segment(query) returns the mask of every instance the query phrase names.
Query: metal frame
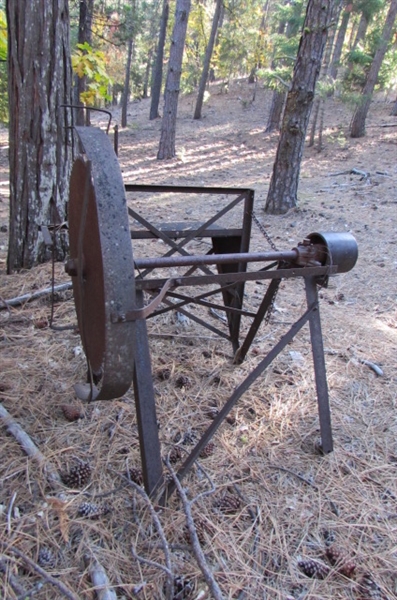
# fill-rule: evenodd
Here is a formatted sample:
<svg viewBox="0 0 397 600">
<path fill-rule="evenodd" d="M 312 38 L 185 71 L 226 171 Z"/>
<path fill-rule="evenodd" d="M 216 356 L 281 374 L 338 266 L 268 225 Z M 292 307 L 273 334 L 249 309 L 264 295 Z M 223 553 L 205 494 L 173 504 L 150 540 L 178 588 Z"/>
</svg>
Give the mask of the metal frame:
<svg viewBox="0 0 397 600">
<path fill-rule="evenodd" d="M 293 250 L 262 253 L 249 252 L 254 193 L 251 189 L 156 186 L 123 184 L 115 155 L 105 135 L 92 128 L 76 128 L 85 156 L 76 160 L 71 179 L 71 216 L 70 229 L 72 258 L 68 261 L 67 270 L 72 277 L 77 311 L 89 368 L 88 384 L 76 386 L 76 393 L 83 399 L 103 399 L 116 397 L 133 382 L 145 489 L 150 496 L 156 495 L 163 484 L 161 451 L 158 433 L 146 319 L 170 310 L 178 310 L 231 342 L 237 364 L 244 359 L 261 325 L 268 314 L 281 279 L 304 278 L 307 309 L 233 392 L 178 471 L 179 479 L 184 477 L 234 405 L 294 337 L 309 322 L 317 394 L 322 450 L 327 453 L 333 450 L 331 422 L 317 290 L 319 283 L 326 285 L 330 275 L 352 269 L 357 259 L 357 244 L 350 234 L 312 234 Z M 187 194 L 191 193 L 220 194 L 234 197 L 229 204 L 205 222 L 198 224 L 154 224 L 126 204 L 124 192 Z M 191 303 L 218 307 L 226 312 L 228 325 L 228 334 L 198 318 L 185 308 Z M 162 257 L 133 259 L 131 239 L 157 238 L 163 240 L 170 248 Z M 243 299 L 245 281 L 269 280 L 269 285 L 257 312 L 244 310 Z M 226 228 L 217 226 L 217 221 L 240 202 L 244 206 L 241 228 Z M 186 248 L 189 241 L 203 237 L 211 238 L 212 248 L 206 255 L 190 255 Z M 241 345 L 239 340 L 241 316 L 252 317 L 252 323 Z M 185 268 L 178 276 L 154 276 L 154 269 Z M 103 373 L 93 373 L 90 365 L 92 355 L 97 363 L 103 360 Z M 205 292 L 190 294 L 178 290 L 199 286 L 207 288 Z M 91 310 L 95 299 L 100 305 L 95 319 L 102 318 L 104 322 L 95 323 Z M 171 482 L 162 493 L 161 502 L 165 502 L 175 487 Z M 102 349 L 99 358 L 94 342 L 96 324 L 102 333 L 96 340 Z M 136 220 L 142 228 L 129 230 L 128 215 Z M 223 304 L 209 302 L 216 293 L 222 294 Z M 149 295 L 149 302 L 145 302 L 144 294 Z M 253 271 L 247 268 L 254 262 Z M 98 286 L 98 278 L 104 281 Z"/>
</svg>

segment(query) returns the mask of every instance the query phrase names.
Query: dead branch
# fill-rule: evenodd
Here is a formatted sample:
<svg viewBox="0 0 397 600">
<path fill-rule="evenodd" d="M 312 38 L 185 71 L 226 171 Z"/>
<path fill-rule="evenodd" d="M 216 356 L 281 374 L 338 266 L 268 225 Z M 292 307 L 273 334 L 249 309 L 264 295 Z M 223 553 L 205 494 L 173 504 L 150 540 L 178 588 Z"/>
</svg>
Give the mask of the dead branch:
<svg viewBox="0 0 397 600">
<path fill-rule="evenodd" d="M 94 587 L 96 596 L 97 596 L 98 600 L 118 600 L 115 591 L 111 588 L 111 584 L 104 569 L 95 556 L 91 552 L 91 555 L 86 554 L 84 557 L 84 561 L 88 569 L 89 574 Z"/>
<path fill-rule="evenodd" d="M 17 548 L 13 546 L 8 545 L 0 540 L 0 545 L 4 551 L 10 552 L 22 559 L 25 564 L 29 567 L 35 571 L 45 580 L 49 583 L 58 588 L 58 589 L 64 596 L 70 600 L 79 600 L 78 596 L 77 596 L 64 584 L 58 579 L 52 576 L 35 562 L 25 554 Z"/>
<path fill-rule="evenodd" d="M 188 499 L 185 491 L 175 472 L 172 468 L 168 458 L 164 461 L 171 474 L 180 497 L 185 515 L 187 527 L 190 535 L 193 553 L 197 561 L 198 565 L 215 600 L 223 600 L 224 597 L 220 588 L 214 577 L 212 572 L 207 562 L 199 541 L 196 528 L 192 514 L 191 507 L 191 503 Z"/>
<path fill-rule="evenodd" d="M 14 492 L 10 502 L 9 507 L 7 513 L 7 530 L 9 536 L 11 533 L 11 526 L 12 510 L 17 494 L 18 493 Z"/>
<path fill-rule="evenodd" d="M 148 559 L 145 558 L 141 556 L 136 553 L 134 548 L 131 544 L 131 553 L 134 559 L 143 564 L 145 564 L 153 567 L 163 571 L 167 574 L 168 577 L 172 577 L 173 580 L 173 572 L 163 565 L 155 561 Z"/>
<path fill-rule="evenodd" d="M 353 169 L 350 169 L 334 173 L 332 173 L 328 174 L 328 177 L 340 176 L 341 175 L 351 174 L 360 175 L 361 177 L 368 178 L 370 175 L 370 173 L 355 168 L 351 168 Z"/>
<path fill-rule="evenodd" d="M 54 292 L 60 292 L 65 291 L 71 289 L 72 285 L 73 284 L 70 282 L 65 283 L 54 286 L 54 288 L 50 287 L 36 292 L 29 293 L 7 300 L 1 298 L 0 310 L 8 309 L 11 306 L 18 306 L 27 302 L 32 301 L 44 296 L 49 295 Z"/>
<path fill-rule="evenodd" d="M 0 416 L 9 433 L 16 439 L 28 456 L 37 462 L 43 470 L 50 485 L 53 486 L 61 482 L 60 476 L 58 472 L 55 468 L 46 458 L 34 443 L 27 433 L 22 428 L 13 418 L 0 402 Z"/>
<path fill-rule="evenodd" d="M 371 361 L 364 359 L 359 359 L 359 362 L 364 365 L 368 366 L 377 376 L 383 376 L 384 374 L 382 369 L 375 363 Z"/>
<path fill-rule="evenodd" d="M 128 477 L 118 474 L 120 476 L 127 481 L 130 486 L 142 497 L 149 511 L 157 532 L 160 538 L 165 559 L 166 566 L 165 567 L 161 565 L 162 570 L 166 571 L 167 577 L 167 581 L 166 585 L 167 589 L 167 597 L 172 594 L 174 580 L 170 550 L 168 542 L 166 538 L 160 521 L 152 502 L 142 487 L 132 481 L 129 475 L 129 471 L 127 470 Z M 139 560 L 137 555 L 134 556 Z"/>
<path fill-rule="evenodd" d="M 272 469 L 279 470 L 288 474 L 292 475 L 313 488 L 317 491 L 318 491 L 318 487 L 313 483 L 298 473 L 294 471 L 279 465 L 268 464 L 267 466 Z"/>
</svg>

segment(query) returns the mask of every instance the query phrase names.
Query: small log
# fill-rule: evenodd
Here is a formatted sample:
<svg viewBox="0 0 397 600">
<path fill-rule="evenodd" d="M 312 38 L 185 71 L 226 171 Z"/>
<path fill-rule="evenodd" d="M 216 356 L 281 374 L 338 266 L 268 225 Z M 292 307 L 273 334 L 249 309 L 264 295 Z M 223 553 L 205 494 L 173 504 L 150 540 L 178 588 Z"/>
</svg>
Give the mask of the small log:
<svg viewBox="0 0 397 600">
<path fill-rule="evenodd" d="M 72 288 L 72 283 L 68 282 L 51 287 L 43 289 L 36 292 L 28 293 L 8 300 L 0 299 L 0 310 L 6 309 L 12 306 L 18 306 L 27 302 L 29 302 L 50 294 L 53 292 L 60 292 L 68 290 Z"/>
<path fill-rule="evenodd" d="M 104 569 L 95 557 L 95 556 L 86 554 L 84 557 L 84 561 L 86 565 L 97 596 L 98 600 L 118 600 L 115 591 L 111 588 L 111 584 Z"/>
<path fill-rule="evenodd" d="M 61 478 L 58 472 L 55 468 L 46 458 L 34 443 L 27 433 L 22 428 L 13 418 L 0 402 L 0 416 L 9 433 L 17 440 L 26 454 L 38 463 L 45 473 L 47 479 L 51 486 L 61 483 Z"/>
</svg>

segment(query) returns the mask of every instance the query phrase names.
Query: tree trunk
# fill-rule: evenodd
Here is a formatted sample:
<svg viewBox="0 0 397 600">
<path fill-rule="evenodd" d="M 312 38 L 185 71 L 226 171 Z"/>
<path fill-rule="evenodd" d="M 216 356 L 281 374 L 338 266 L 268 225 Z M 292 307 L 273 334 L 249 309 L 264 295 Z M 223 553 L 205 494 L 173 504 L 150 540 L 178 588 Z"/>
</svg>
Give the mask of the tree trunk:
<svg viewBox="0 0 397 600">
<path fill-rule="evenodd" d="M 332 57 L 330 73 L 331 78 L 335 80 L 337 76 L 338 69 L 342 53 L 344 41 L 346 37 L 347 29 L 352 9 L 352 5 L 348 4 L 345 8 L 343 12 L 340 26 L 338 32 L 337 37 L 334 48 Z"/>
<path fill-rule="evenodd" d="M 264 133 L 270 133 L 274 131 L 279 131 L 280 127 L 281 119 L 286 99 L 287 93 L 287 87 L 284 92 L 277 89 L 273 91 L 271 104 L 266 128 Z M 286 21 L 281 21 L 278 26 L 277 33 L 280 35 L 284 33 L 286 26 Z M 271 63 L 271 68 L 275 70 L 276 64 L 274 57 Z"/>
<path fill-rule="evenodd" d="M 309 0 L 308 4 L 290 90 L 288 93 L 283 118 L 281 133 L 265 208 L 266 212 L 273 214 L 281 214 L 286 212 L 297 204 L 297 192 L 301 161 L 307 128 L 314 97 L 315 87 L 320 71 L 322 58 L 333 10 L 333 0 Z"/>
<path fill-rule="evenodd" d="M 163 63 L 164 49 L 169 12 L 169 0 L 163 0 L 163 7 L 160 24 L 159 40 L 157 48 L 155 64 L 153 69 L 151 93 L 151 102 L 149 119 L 152 120 L 159 117 L 159 104 L 161 91 L 163 68 Z"/>
<path fill-rule="evenodd" d="M 216 0 L 216 7 L 212 23 L 212 27 L 204 59 L 204 63 L 199 85 L 198 95 L 195 108 L 194 119 L 201 119 L 201 114 L 205 90 L 208 77 L 211 59 L 215 43 L 218 26 L 223 4 L 223 0 Z"/>
<path fill-rule="evenodd" d="M 325 102 L 324 93 L 319 93 L 315 99 L 313 127 L 311 132 L 309 146 L 315 143 L 314 142 L 315 134 L 317 123 L 319 123 L 317 150 L 320 152 L 323 148 L 323 128 L 324 124 Z M 320 72 L 320 81 L 325 82 L 329 82 L 329 75 L 332 50 L 335 37 L 336 27 L 331 27 L 328 33 L 325 49 L 323 55 L 322 66 Z M 334 22 L 338 22 L 341 4 L 334 5 L 334 9 L 331 17 Z"/>
<path fill-rule="evenodd" d="M 184 47 L 186 35 L 188 19 L 191 5 L 191 0 L 177 0 L 175 14 L 175 22 L 173 30 L 165 91 L 164 110 L 159 148 L 157 159 L 169 159 L 175 156 L 175 146 L 176 124 L 177 112 Z"/>
<path fill-rule="evenodd" d="M 8 273 L 23 268 L 29 268 L 47 258 L 46 248 L 40 232 L 40 225 L 58 225 L 66 220 L 66 207 L 71 161 L 71 149 L 68 140 L 71 125 L 70 112 L 61 105 L 71 104 L 71 78 L 68 0 L 29 0 L 8 0 L 6 4 L 8 33 L 9 109 L 10 221 L 10 229 L 7 268 Z M 56 259 L 64 259 L 66 252 L 66 240 L 57 235 L 55 253 Z"/>
<path fill-rule="evenodd" d="M 142 98 L 146 99 L 148 96 L 149 84 L 151 68 L 153 56 L 153 49 L 152 47 L 149 51 L 147 60 L 143 82 Z"/>
<path fill-rule="evenodd" d="M 369 109 L 374 89 L 377 81 L 378 75 L 392 32 L 397 13 L 397 0 L 391 0 L 385 24 L 383 29 L 381 41 L 377 49 L 369 71 L 367 77 L 362 93 L 362 101 L 355 111 L 352 121 L 350 134 L 352 138 L 364 137 L 365 133 L 365 122 Z"/>
<path fill-rule="evenodd" d="M 364 39 L 368 26 L 369 23 L 367 18 L 366 15 L 362 14 L 358 25 L 357 31 L 351 51 L 354 51 L 357 47 L 360 42 Z"/>
<path fill-rule="evenodd" d="M 275 89 L 273 93 L 272 100 L 265 133 L 269 133 L 280 130 L 280 125 L 285 104 L 287 96 L 288 89 L 286 86 L 284 90 Z M 287 21 L 281 21 L 276 32 L 280 35 L 285 32 L 286 38 L 290 38 L 296 35 L 299 29 L 299 20 L 303 6 L 297 2 L 294 9 L 294 18 Z M 276 65 L 274 60 L 272 60 L 272 68 L 274 69 Z M 285 0 L 284 5 L 289 4 L 289 0 Z M 280 63 L 285 64 L 285 60 L 281 60 Z"/>
<path fill-rule="evenodd" d="M 287 95 L 287 91 L 283 92 L 278 90 L 274 90 L 272 95 L 272 99 L 266 128 L 264 133 L 270 133 L 275 131 L 279 131 L 281 119 Z"/>
<path fill-rule="evenodd" d="M 128 41 L 127 58 L 124 86 L 122 98 L 121 126 L 121 127 L 125 128 L 127 125 L 127 114 L 128 104 L 130 93 L 130 75 L 132 58 L 133 48 L 133 32 L 131 32 L 131 35 Z"/>
<path fill-rule="evenodd" d="M 397 116 L 397 99 L 396 99 L 393 105 L 390 115 L 393 116 Z"/>
<path fill-rule="evenodd" d="M 78 42 L 80 44 L 88 43 L 92 45 L 92 28 L 93 6 L 93 0 L 80 0 L 79 13 Z M 76 74 L 74 77 L 74 104 L 77 106 L 81 106 L 81 108 L 75 109 L 75 124 L 80 126 L 85 124 L 90 125 L 89 110 L 84 111 L 84 106 L 80 99 L 82 93 L 86 91 L 87 83 L 87 76 L 80 77 Z"/>
</svg>

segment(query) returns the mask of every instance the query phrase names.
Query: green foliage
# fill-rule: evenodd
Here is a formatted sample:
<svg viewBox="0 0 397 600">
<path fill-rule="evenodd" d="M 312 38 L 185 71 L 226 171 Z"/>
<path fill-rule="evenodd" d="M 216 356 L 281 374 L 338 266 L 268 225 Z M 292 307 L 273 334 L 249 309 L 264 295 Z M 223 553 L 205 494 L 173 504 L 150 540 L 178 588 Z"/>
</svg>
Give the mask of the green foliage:
<svg viewBox="0 0 397 600">
<path fill-rule="evenodd" d="M 381 11 L 385 4 L 385 0 L 356 0 L 355 5 L 355 9 L 358 13 L 362 13 L 369 22 L 373 18 L 375 14 Z"/>
<path fill-rule="evenodd" d="M 203 65 L 203 61 L 211 29 L 211 12 L 201 3 L 195 3 L 191 9 L 189 17 L 188 29 L 186 37 L 183 67 L 181 79 L 181 88 L 184 93 L 191 93 L 198 85 Z"/>
<path fill-rule="evenodd" d="M 77 50 L 72 56 L 72 66 L 73 70 L 79 78 L 87 76 L 87 90 L 81 94 L 80 100 L 86 105 L 94 106 L 98 104 L 103 100 L 110 100 L 108 89 L 112 82 L 107 73 L 104 53 L 98 50 L 94 50 L 86 41 L 84 44 L 77 44 Z"/>
<path fill-rule="evenodd" d="M 0 9 L 0 61 L 6 61 L 7 55 L 7 28 L 6 17 L 4 11 Z"/>
<path fill-rule="evenodd" d="M 377 49 L 382 40 L 382 33 L 387 11 L 388 5 L 384 0 L 364 0 L 356 5 L 367 17 L 370 22 L 365 36 L 355 49 L 345 54 L 344 62 L 347 66 L 341 84 L 343 99 L 353 105 L 360 101 L 360 93 L 365 84 L 368 72 L 370 68 Z M 392 86 L 395 81 L 395 75 L 397 67 L 397 58 L 395 50 L 391 41 L 379 74 L 377 89 L 383 89 Z"/>
<path fill-rule="evenodd" d="M 269 36 L 271 57 L 272 56 L 271 66 L 266 69 L 259 70 L 258 75 L 263 80 L 265 87 L 273 90 L 286 91 L 292 79 L 293 70 L 298 49 L 304 17 L 303 8 L 304 3 L 300 0 L 295 2 L 278 6 L 273 16 L 273 20 L 272 24 L 273 32 Z"/>
<path fill-rule="evenodd" d="M 268 49 L 264 43 L 263 32 L 260 33 L 261 22 L 263 18 L 263 3 L 257 0 L 241 1 L 236 0 L 233 4 L 225 7 L 225 17 L 223 26 L 219 33 L 219 43 L 216 55 L 216 66 L 217 76 L 223 78 L 245 75 L 260 64 L 263 68 L 268 62 Z"/>
</svg>

